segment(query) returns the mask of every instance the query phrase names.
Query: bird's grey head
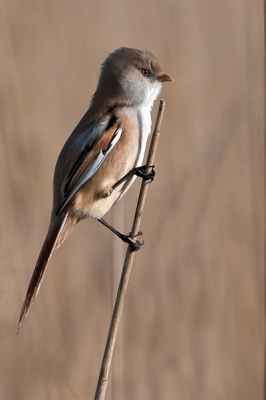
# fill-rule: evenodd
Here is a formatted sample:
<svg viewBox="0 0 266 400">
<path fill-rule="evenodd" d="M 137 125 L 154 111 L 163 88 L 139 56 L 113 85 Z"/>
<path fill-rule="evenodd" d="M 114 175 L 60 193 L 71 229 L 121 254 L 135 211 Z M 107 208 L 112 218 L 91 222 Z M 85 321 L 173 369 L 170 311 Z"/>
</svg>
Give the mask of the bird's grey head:
<svg viewBox="0 0 266 400">
<path fill-rule="evenodd" d="M 112 103 L 119 105 L 134 106 L 144 106 L 151 107 L 159 93 L 163 82 L 172 80 L 168 75 L 164 74 L 161 65 L 152 53 L 147 50 L 140 50 L 122 47 L 111 53 L 103 63 L 96 92 L 95 93 L 93 99 L 97 101 L 97 97 L 105 97 Z"/>
</svg>

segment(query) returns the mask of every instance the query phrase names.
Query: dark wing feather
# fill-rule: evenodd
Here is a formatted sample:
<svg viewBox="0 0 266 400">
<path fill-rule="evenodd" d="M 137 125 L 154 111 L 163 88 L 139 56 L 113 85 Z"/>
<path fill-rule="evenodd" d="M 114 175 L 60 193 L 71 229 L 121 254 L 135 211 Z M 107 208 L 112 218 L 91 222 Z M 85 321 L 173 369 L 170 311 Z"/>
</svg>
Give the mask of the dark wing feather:
<svg viewBox="0 0 266 400">
<path fill-rule="evenodd" d="M 71 199 L 84 184 L 88 179 L 92 177 L 101 165 L 106 157 L 121 137 L 122 129 L 118 123 L 115 115 L 110 113 L 103 117 L 98 121 L 95 122 L 88 128 L 81 133 L 78 140 L 81 141 L 82 147 L 83 149 L 70 171 L 65 185 L 63 198 L 56 213 L 58 216 Z"/>
</svg>

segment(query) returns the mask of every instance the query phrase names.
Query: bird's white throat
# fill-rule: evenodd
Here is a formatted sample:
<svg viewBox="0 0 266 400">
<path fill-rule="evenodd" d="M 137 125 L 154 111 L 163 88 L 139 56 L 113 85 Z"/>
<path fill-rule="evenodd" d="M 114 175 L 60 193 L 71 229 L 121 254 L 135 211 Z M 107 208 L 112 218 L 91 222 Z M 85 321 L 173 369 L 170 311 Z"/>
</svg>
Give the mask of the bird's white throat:
<svg viewBox="0 0 266 400">
<path fill-rule="evenodd" d="M 155 100 L 158 96 L 162 87 L 162 83 L 156 81 L 152 82 L 146 78 L 138 79 L 134 76 L 128 75 L 123 77 L 121 81 L 121 85 L 123 89 L 127 96 L 134 105 L 151 109 Z"/>
</svg>

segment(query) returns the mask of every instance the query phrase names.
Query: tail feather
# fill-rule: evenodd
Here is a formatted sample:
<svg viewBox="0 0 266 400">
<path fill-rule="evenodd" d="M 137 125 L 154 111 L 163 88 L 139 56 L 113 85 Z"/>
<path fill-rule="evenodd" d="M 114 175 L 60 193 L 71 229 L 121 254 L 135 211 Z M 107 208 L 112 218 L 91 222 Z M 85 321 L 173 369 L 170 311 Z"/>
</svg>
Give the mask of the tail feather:
<svg viewBox="0 0 266 400">
<path fill-rule="evenodd" d="M 60 236 L 67 220 L 68 215 L 66 212 L 65 216 L 57 216 L 51 224 L 42 248 L 30 281 L 26 295 L 20 314 L 17 333 L 19 333 L 21 326 L 29 308 L 37 294 L 39 289 L 49 260 L 54 249 L 60 245 L 63 240 L 61 240 Z M 68 235 L 64 234 L 64 239 Z"/>
</svg>

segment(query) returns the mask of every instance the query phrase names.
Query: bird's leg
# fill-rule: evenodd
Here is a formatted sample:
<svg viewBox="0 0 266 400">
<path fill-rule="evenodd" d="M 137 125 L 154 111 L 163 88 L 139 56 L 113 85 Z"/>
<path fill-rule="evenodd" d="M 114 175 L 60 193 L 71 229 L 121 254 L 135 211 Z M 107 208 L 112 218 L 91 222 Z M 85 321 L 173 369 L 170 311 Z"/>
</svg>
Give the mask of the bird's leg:
<svg viewBox="0 0 266 400">
<path fill-rule="evenodd" d="M 112 192 L 125 181 L 129 178 L 135 175 L 136 175 L 147 181 L 152 182 L 155 176 L 154 165 L 148 167 L 152 168 L 151 169 L 151 173 L 145 174 L 146 166 L 145 164 L 144 166 L 136 167 L 131 170 L 123 177 L 115 183 L 104 197 L 110 196 Z M 130 236 L 131 235 L 126 235 L 121 233 L 111 226 L 105 221 L 101 218 L 98 218 L 99 223 L 100 222 L 115 234 L 123 241 L 129 244 L 130 244 L 132 251 L 136 251 L 140 249 L 144 242 L 142 242 L 142 243 L 138 241 L 134 242 Z M 142 235 L 142 232 L 138 232 L 138 235 Z"/>
<path fill-rule="evenodd" d="M 129 178 L 135 175 L 147 181 L 152 182 L 155 176 L 154 165 L 148 167 L 152 168 L 151 172 L 147 174 L 145 174 L 145 172 L 146 166 L 144 165 L 145 166 L 136 167 L 131 170 L 123 177 L 119 180 L 112 186 L 112 190 L 114 190 L 125 181 Z"/>
<path fill-rule="evenodd" d="M 98 221 L 108 228 L 110 230 L 115 234 L 123 241 L 127 243 L 131 246 L 132 251 L 136 251 L 139 250 L 142 245 L 143 245 L 144 241 L 142 243 L 137 240 L 135 243 L 129 235 L 125 235 L 121 233 L 114 228 L 101 218 L 98 218 Z M 138 232 L 138 235 L 142 235 L 142 232 Z"/>
</svg>

